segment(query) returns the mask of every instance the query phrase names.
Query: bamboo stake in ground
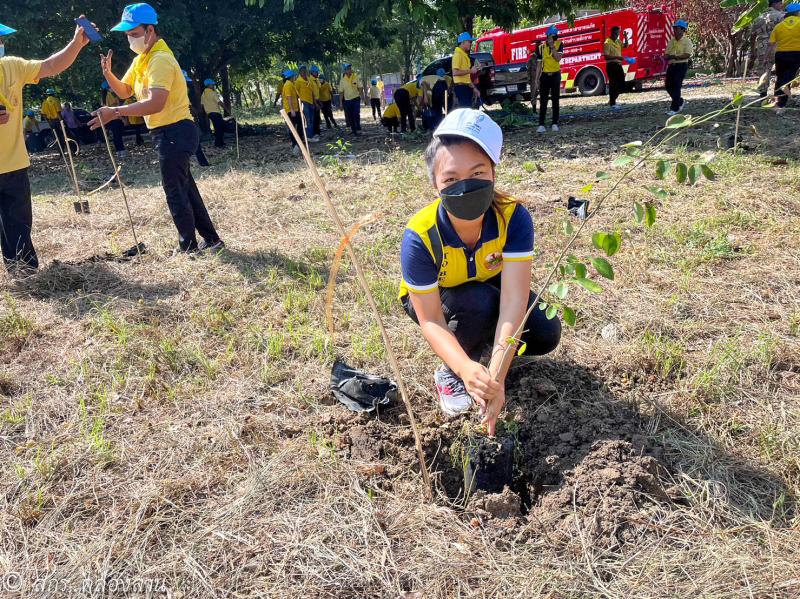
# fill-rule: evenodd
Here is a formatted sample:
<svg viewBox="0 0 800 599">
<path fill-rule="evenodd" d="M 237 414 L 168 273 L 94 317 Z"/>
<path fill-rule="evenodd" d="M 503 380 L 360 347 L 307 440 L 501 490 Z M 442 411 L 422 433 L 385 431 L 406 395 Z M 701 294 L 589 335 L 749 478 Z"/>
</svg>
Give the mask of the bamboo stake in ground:
<svg viewBox="0 0 800 599">
<path fill-rule="evenodd" d="M 740 123 L 741 111 L 741 106 L 744 102 L 740 102 L 737 112 L 734 141 L 733 150 L 735 154 L 737 152 Z M 745 62 L 742 80 L 743 84 L 745 81 L 747 76 L 749 61 L 749 55 L 748 55 Z"/>
<path fill-rule="evenodd" d="M 51 131 L 53 131 L 54 137 L 61 156 L 67 170 L 68 176 L 72 185 L 74 186 L 74 182 L 72 179 L 72 173 L 69 166 L 65 153 L 62 147 L 58 136 L 56 131 L 51 128 Z"/>
<path fill-rule="evenodd" d="M 105 125 L 102 120 L 102 117 L 98 113 L 98 121 L 102 130 L 108 152 L 123 199 L 132 233 L 134 240 L 138 256 L 142 254 L 142 249 L 139 243 L 131 213 L 124 185 L 120 176 L 120 170 L 117 166 L 111 146 Z"/>
<path fill-rule="evenodd" d="M 237 161 L 240 161 L 240 156 L 239 135 L 238 120 L 234 115 L 235 133 L 236 149 Z"/>
<path fill-rule="evenodd" d="M 63 120 L 61 120 L 60 123 L 63 134 L 64 134 L 65 144 L 67 148 L 67 152 L 69 159 L 69 165 L 72 175 L 74 186 L 78 200 L 78 205 L 82 213 L 84 210 L 84 206 L 81 192 L 70 146 L 70 139 L 67 134 L 67 130 Z M 85 207 L 88 212 L 88 201 Z"/>
<path fill-rule="evenodd" d="M 399 365 L 379 310 L 370 289 L 359 260 L 349 239 L 343 223 L 333 202 L 325 187 L 308 149 L 303 144 L 297 131 L 285 110 L 281 110 L 281 114 L 300 148 L 308 167 L 335 224 L 341 239 L 348 239 L 347 250 L 355 269 L 358 281 L 374 315 L 382 336 L 390 363 L 404 404 L 407 412 L 414 437 L 417 455 L 425 488 L 425 495 L 428 500 L 432 499 L 432 489 L 430 477 L 426 464 L 420 436 L 406 386 L 403 380 Z"/>
</svg>

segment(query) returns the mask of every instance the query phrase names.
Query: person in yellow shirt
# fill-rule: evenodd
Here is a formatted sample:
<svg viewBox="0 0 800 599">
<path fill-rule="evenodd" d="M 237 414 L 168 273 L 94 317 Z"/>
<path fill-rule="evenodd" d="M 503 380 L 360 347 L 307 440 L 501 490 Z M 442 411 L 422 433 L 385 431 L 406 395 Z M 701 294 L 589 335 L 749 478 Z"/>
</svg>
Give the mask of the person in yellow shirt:
<svg viewBox="0 0 800 599">
<path fill-rule="evenodd" d="M 688 63 L 693 53 L 693 45 L 686 33 L 689 24 L 682 18 L 673 23 L 674 37 L 668 42 L 665 55 L 668 65 L 665 77 L 665 87 L 671 98 L 671 104 L 667 116 L 676 115 L 686 107 L 686 101 L 681 95 L 683 82 L 688 70 Z"/>
<path fill-rule="evenodd" d="M 617 103 L 617 99 L 624 89 L 625 83 L 625 73 L 622 64 L 623 60 L 622 55 L 622 43 L 619 39 L 621 28 L 618 26 L 612 26 L 609 38 L 606 39 L 604 45 L 604 56 L 606 63 L 606 70 L 609 81 L 609 105 L 612 110 L 618 110 Z"/>
<path fill-rule="evenodd" d="M 776 73 L 775 94 L 777 101 L 777 110 L 779 114 L 783 112 L 788 100 L 788 96 L 786 86 L 795 79 L 800 71 L 800 2 L 794 2 L 786 5 L 786 18 L 776 25 L 771 34 L 769 40 L 771 45 L 775 50 L 775 63 Z"/>
<path fill-rule="evenodd" d="M 25 134 L 25 141 L 26 147 L 29 153 L 35 153 L 41 151 L 44 146 L 41 139 L 41 128 L 39 122 L 35 119 L 35 114 L 33 110 L 28 110 L 23 121 L 23 130 Z"/>
<path fill-rule="evenodd" d="M 101 68 L 110 87 L 119 98 L 126 99 L 135 94 L 139 101 L 119 107 L 102 107 L 93 113 L 94 117 L 89 124 L 93 130 L 122 117 L 143 116 L 158 151 L 161 175 L 168 206 L 179 235 L 179 252 L 193 252 L 205 250 L 220 251 L 225 247 L 211 220 L 190 170 L 190 157 L 195 154 L 199 143 L 199 130 L 191 116 L 186 82 L 180 66 L 166 42 L 160 37 L 157 13 L 148 3 L 126 5 L 120 22 L 112 30 L 126 33 L 130 49 L 137 55 L 122 79 L 118 79 L 112 71 L 113 50 L 101 58 Z M 202 242 L 197 243 L 196 230 L 203 237 Z"/>
<path fill-rule="evenodd" d="M 361 134 L 360 110 L 361 104 L 361 96 L 358 79 L 350 64 L 345 64 L 343 68 L 343 75 L 341 79 L 339 88 L 342 95 L 344 112 L 347 124 L 351 129 L 353 135 L 357 136 Z"/>
<path fill-rule="evenodd" d="M 289 116 L 297 132 L 302 136 L 302 121 L 300 115 L 300 107 L 298 93 L 295 84 L 297 73 L 291 69 L 286 69 L 282 74 L 284 81 L 281 92 L 283 108 Z M 295 155 L 301 154 L 298 146 L 295 138 L 290 129 L 289 134 L 292 150 Z"/>
<path fill-rule="evenodd" d="M 319 80 L 320 70 L 317 65 L 312 65 L 309 70 L 310 75 L 309 80 L 312 85 L 312 88 L 314 100 L 314 109 L 313 132 L 315 138 L 319 138 L 321 134 L 321 109 L 320 90 L 321 84 Z"/>
<path fill-rule="evenodd" d="M 321 107 L 321 111 L 324 116 L 326 124 L 326 128 L 330 129 L 332 124 L 337 130 L 339 127 L 334 118 L 332 108 L 333 91 L 330 82 L 328 82 L 325 75 L 321 74 L 319 78 L 320 84 L 320 88 L 319 95 Z"/>
<path fill-rule="evenodd" d="M 400 111 L 396 103 L 393 103 L 388 105 L 383 113 L 381 120 L 381 124 L 386 127 L 389 132 L 393 134 L 398 132 L 398 128 L 400 125 Z"/>
<path fill-rule="evenodd" d="M 422 97 L 424 101 L 424 94 L 421 86 L 422 76 L 418 75 L 416 79 L 403 85 L 395 91 L 393 98 L 400 112 L 400 118 L 401 132 L 406 132 L 408 122 L 408 127 L 413 133 L 416 129 L 416 107 Z"/>
<path fill-rule="evenodd" d="M 376 76 L 377 81 L 377 85 L 380 91 L 381 102 L 382 104 L 382 108 L 384 108 L 386 104 L 386 100 L 384 90 L 385 92 L 385 85 L 380 75 Z"/>
<path fill-rule="evenodd" d="M 373 120 L 376 121 L 381 117 L 381 90 L 378 84 L 378 80 L 372 78 L 370 88 L 370 103 L 372 112 Z"/>
<path fill-rule="evenodd" d="M 225 123 L 223 118 L 224 108 L 222 101 L 219 94 L 215 88 L 216 84 L 213 79 L 208 78 L 204 82 L 204 90 L 201 96 L 201 104 L 205 113 L 214 126 L 215 147 L 225 147 L 224 137 L 225 129 Z"/>
<path fill-rule="evenodd" d="M 315 107 L 314 94 L 314 85 L 309 79 L 308 71 L 306 65 L 301 65 L 298 69 L 299 75 L 295 81 L 295 86 L 300 102 L 300 106 L 304 121 L 306 139 L 308 143 L 316 143 L 320 141 L 319 137 L 314 137 L 313 124 L 314 126 L 314 111 Z"/>
<path fill-rule="evenodd" d="M 552 122 L 551 131 L 559 131 L 559 119 L 560 113 L 559 106 L 561 83 L 561 69 L 560 62 L 563 52 L 562 42 L 558 39 L 558 30 L 555 25 L 551 25 L 546 32 L 546 40 L 539 45 L 536 51 L 538 61 L 542 64 L 539 82 L 539 96 L 540 100 L 538 133 L 546 132 L 545 121 L 549 97 L 552 99 Z"/>
<path fill-rule="evenodd" d="M 452 66 L 453 88 L 457 107 L 468 108 L 472 108 L 473 98 L 479 94 L 472 81 L 472 76 L 478 73 L 480 69 L 480 65 L 471 65 L 470 51 L 472 43 L 476 40 L 469 32 L 463 32 L 458 36 L 457 41 L 458 44 L 452 56 Z"/>
<path fill-rule="evenodd" d="M 30 160 L 26 147 L 23 129 L 23 89 L 25 85 L 38 83 L 42 79 L 60 74 L 71 66 L 82 49 L 89 41 L 82 27 L 76 27 L 73 38 L 65 48 L 44 60 L 28 60 L 18 57 L 5 55 L 5 38 L 17 32 L 12 28 L 0 23 L 0 244 L 6 268 L 12 276 L 25 276 L 33 273 L 38 268 L 39 262 L 31 237 L 32 223 L 31 193 L 28 172 Z"/>
<path fill-rule="evenodd" d="M 41 114 L 47 121 L 52 132 L 57 138 L 63 149 L 65 143 L 60 123 L 61 119 L 61 113 L 63 108 L 54 88 L 48 88 L 46 91 L 46 96 L 41 108 Z"/>
</svg>

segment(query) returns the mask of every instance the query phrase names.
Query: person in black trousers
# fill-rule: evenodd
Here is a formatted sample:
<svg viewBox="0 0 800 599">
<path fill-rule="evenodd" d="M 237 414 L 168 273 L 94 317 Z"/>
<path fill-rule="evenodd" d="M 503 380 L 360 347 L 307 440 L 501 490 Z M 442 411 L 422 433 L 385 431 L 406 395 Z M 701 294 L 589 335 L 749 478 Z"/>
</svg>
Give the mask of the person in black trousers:
<svg viewBox="0 0 800 599">
<path fill-rule="evenodd" d="M 414 110 L 410 98 L 409 92 L 406 89 L 400 88 L 394 92 L 394 101 L 400 112 L 400 120 L 401 132 L 407 132 L 407 124 L 412 132 L 416 130 Z"/>
<path fill-rule="evenodd" d="M 604 47 L 604 57 L 606 61 L 606 69 L 609 81 L 609 105 L 612 110 L 618 110 L 617 103 L 617 99 L 624 89 L 625 83 L 625 75 L 622 63 L 622 44 L 619 40 L 620 30 L 620 26 L 614 26 L 611 29 L 609 38 L 605 40 Z"/>
<path fill-rule="evenodd" d="M 666 50 L 665 57 L 669 64 L 665 77 L 665 88 L 671 98 L 671 104 L 667 116 L 673 116 L 683 110 L 686 104 L 686 100 L 682 98 L 682 85 L 688 70 L 688 64 L 693 52 L 693 44 L 686 35 L 688 24 L 685 20 L 679 19 L 673 25 L 674 37 L 668 43 Z"/>
<path fill-rule="evenodd" d="M 560 111 L 559 105 L 561 82 L 561 76 L 560 61 L 562 57 L 562 43 L 558 38 L 558 29 L 553 24 L 547 30 L 545 43 L 540 44 L 537 49 L 537 57 L 542 66 L 539 86 L 540 90 L 540 104 L 538 133 L 546 132 L 545 121 L 548 99 L 552 98 L 552 131 L 558 131 Z"/>
<path fill-rule="evenodd" d="M 112 52 L 101 58 L 101 67 L 111 89 L 121 98 L 128 98 L 135 93 L 139 101 L 117 108 L 101 107 L 89 124 L 92 129 L 100 128 L 100 124 L 124 117 L 143 116 L 158 150 L 162 183 L 168 206 L 179 236 L 179 251 L 188 253 L 203 250 L 220 251 L 224 245 L 213 225 L 190 170 L 190 157 L 197 151 L 199 143 L 199 130 L 191 115 L 186 83 L 179 64 L 157 28 L 158 18 L 154 9 L 146 3 L 127 6 L 120 23 L 111 30 L 127 33 L 130 47 L 138 56 L 121 80 L 114 75 L 111 66 Z M 202 242 L 198 243 L 196 231 L 202 236 Z"/>
</svg>

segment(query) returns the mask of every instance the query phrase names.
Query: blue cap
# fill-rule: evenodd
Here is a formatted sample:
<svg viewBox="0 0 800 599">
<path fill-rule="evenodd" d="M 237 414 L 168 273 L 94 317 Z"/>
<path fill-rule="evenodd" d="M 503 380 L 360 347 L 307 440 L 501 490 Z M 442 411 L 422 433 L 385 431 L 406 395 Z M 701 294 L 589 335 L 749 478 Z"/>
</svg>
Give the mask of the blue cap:
<svg viewBox="0 0 800 599">
<path fill-rule="evenodd" d="M 309 70 L 312 74 L 316 74 L 320 73 L 320 68 L 316 65 L 312 65 Z"/>
<path fill-rule="evenodd" d="M 28 110 L 26 114 L 29 117 L 34 117 L 35 115 L 34 111 L 32 110 Z"/>
<path fill-rule="evenodd" d="M 16 30 L 7 26 L 0 24 L 0 36 L 3 36 L 12 34 L 16 32 Z"/>
<path fill-rule="evenodd" d="M 440 77 L 444 77 L 446 73 L 445 69 L 441 68 L 440 68 L 436 70 L 436 75 Z"/>
<path fill-rule="evenodd" d="M 353 66 L 349 63 L 345 63 L 343 66 L 342 70 L 345 71 Z"/>
<path fill-rule="evenodd" d="M 688 30 L 688 22 L 682 19 L 678 19 L 673 23 L 673 27 L 680 27 L 684 29 L 684 30 Z"/>
<path fill-rule="evenodd" d="M 475 39 L 469 32 L 462 32 L 458 37 L 458 44 L 460 44 L 466 41 L 470 41 L 471 42 L 476 41 L 476 37 Z"/>
<path fill-rule="evenodd" d="M 372 79 L 371 81 L 371 85 L 377 85 L 377 79 Z"/>
<path fill-rule="evenodd" d="M 47 88 L 46 93 L 48 95 L 55 95 L 56 93 L 56 91 L 52 88 Z"/>
<path fill-rule="evenodd" d="M 800 2 L 793 2 L 785 6 L 785 10 L 787 13 L 791 13 L 800 11 Z"/>
<path fill-rule="evenodd" d="M 101 89 L 106 90 L 104 89 L 109 89 L 110 87 L 107 81 L 103 81 L 101 84 Z"/>
<path fill-rule="evenodd" d="M 307 70 L 307 69 L 306 65 L 300 65 L 297 70 L 299 72 L 303 72 L 301 71 Z"/>
<path fill-rule="evenodd" d="M 203 81 L 204 86 L 214 86 L 215 84 L 215 83 L 214 79 L 208 78 Z"/>
<path fill-rule="evenodd" d="M 187 71 L 182 69 L 181 71 L 183 75 L 186 82 L 188 83 L 193 81 L 191 77 L 188 75 Z"/>
<path fill-rule="evenodd" d="M 546 35 L 556 35 L 558 34 L 558 30 L 556 26 L 554 25 L 550 25 L 546 32 Z"/>
<path fill-rule="evenodd" d="M 625 60 L 627 63 L 631 65 L 636 64 L 637 60 L 635 57 L 626 57 Z"/>
<path fill-rule="evenodd" d="M 147 3 L 128 4 L 124 9 L 120 23 L 113 27 L 111 31 L 127 32 L 141 25 L 154 25 L 158 24 L 158 19 L 156 11 Z"/>
<path fill-rule="evenodd" d="M 296 73 L 292 69 L 288 68 L 290 69 L 285 69 L 281 75 L 285 78 L 289 78 L 293 77 Z"/>
</svg>

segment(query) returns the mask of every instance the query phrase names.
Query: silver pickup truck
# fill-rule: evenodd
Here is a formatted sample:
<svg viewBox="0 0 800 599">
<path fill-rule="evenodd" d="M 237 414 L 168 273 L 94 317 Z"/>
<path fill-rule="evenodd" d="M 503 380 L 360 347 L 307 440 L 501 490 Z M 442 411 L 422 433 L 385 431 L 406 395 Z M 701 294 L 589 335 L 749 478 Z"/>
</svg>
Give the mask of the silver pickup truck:
<svg viewBox="0 0 800 599">
<path fill-rule="evenodd" d="M 519 65 L 507 65 L 498 75 L 492 54 L 487 52 L 478 52 L 470 55 L 473 66 L 477 62 L 481 65 L 481 69 L 476 78 L 476 83 L 484 103 L 489 104 L 502 101 L 508 97 L 513 98 L 518 91 L 513 88 L 517 85 L 516 78 L 520 76 L 510 71 L 508 67 L 516 69 Z M 443 69 L 448 76 L 452 76 L 452 56 L 445 56 L 434 61 L 424 68 L 422 74 L 424 79 L 434 80 L 438 69 Z M 527 76 L 525 65 L 522 65 L 523 74 L 522 78 L 527 89 Z"/>
</svg>

